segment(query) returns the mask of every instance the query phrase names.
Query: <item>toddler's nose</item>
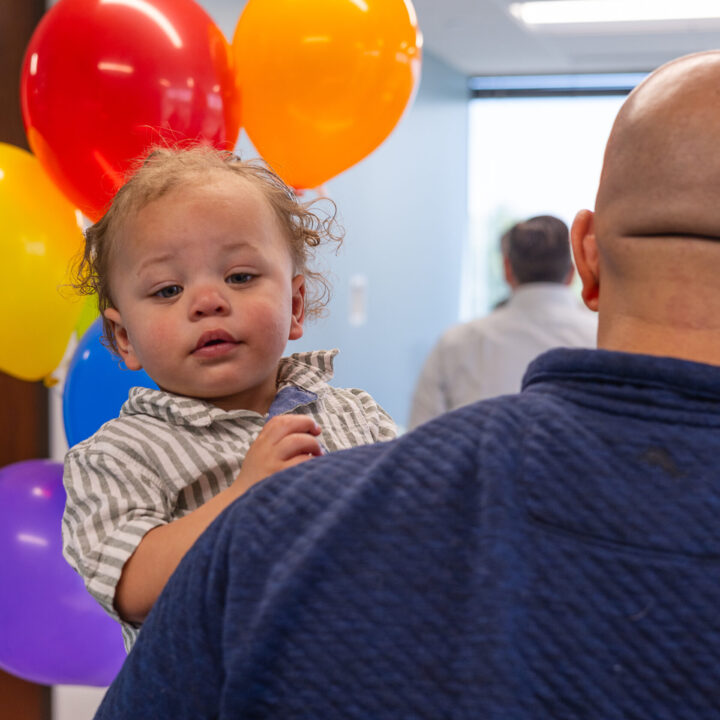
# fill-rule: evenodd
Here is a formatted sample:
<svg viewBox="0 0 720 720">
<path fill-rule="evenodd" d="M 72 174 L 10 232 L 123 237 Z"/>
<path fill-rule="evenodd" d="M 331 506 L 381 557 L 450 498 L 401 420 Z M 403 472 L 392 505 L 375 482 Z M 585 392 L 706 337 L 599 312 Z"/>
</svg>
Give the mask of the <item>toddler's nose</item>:
<svg viewBox="0 0 720 720">
<path fill-rule="evenodd" d="M 192 317 L 199 318 L 215 315 L 225 315 L 229 310 L 229 304 L 224 295 L 224 294 L 213 288 L 204 288 L 198 290 L 195 295 L 190 309 Z"/>
</svg>

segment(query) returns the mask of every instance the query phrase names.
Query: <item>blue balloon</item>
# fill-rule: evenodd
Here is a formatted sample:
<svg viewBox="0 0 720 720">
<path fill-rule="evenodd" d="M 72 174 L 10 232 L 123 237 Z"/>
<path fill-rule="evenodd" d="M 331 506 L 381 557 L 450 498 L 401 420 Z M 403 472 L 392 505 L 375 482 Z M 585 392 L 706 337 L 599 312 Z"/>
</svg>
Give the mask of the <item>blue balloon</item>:
<svg viewBox="0 0 720 720">
<path fill-rule="evenodd" d="M 65 432 L 68 444 L 72 446 L 91 436 L 107 421 L 116 418 L 132 387 L 138 386 L 159 389 L 144 370 L 136 371 L 129 370 L 101 341 L 102 333 L 102 318 L 97 318 L 82 337 L 70 361 L 63 391 L 63 416 Z"/>
</svg>

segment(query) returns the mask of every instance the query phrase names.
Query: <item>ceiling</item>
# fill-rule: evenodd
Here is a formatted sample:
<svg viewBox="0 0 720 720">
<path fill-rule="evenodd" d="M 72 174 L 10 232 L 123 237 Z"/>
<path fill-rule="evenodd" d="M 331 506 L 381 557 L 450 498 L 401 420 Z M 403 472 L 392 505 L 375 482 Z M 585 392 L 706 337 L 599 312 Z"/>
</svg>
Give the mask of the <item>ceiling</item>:
<svg viewBox="0 0 720 720">
<path fill-rule="evenodd" d="M 697 21 L 650 30 L 638 27 L 620 32 L 615 29 L 590 32 L 537 32 L 527 29 L 509 13 L 508 8 L 512 0 L 413 0 L 424 37 L 425 49 L 465 75 L 476 75 L 648 71 L 675 57 L 692 52 L 720 47 L 720 22 Z M 207 10 L 230 38 L 244 3 L 243 0 L 200 0 Z"/>
<path fill-rule="evenodd" d="M 466 75 L 647 71 L 675 57 L 692 52 L 720 47 L 720 23 L 707 21 L 687 23 L 681 26 L 666 24 L 662 30 L 650 31 L 648 27 L 622 32 L 605 29 L 601 32 L 537 32 L 528 29 L 508 13 L 511 0 L 415 0 L 415 6 L 428 49 Z"/>
</svg>

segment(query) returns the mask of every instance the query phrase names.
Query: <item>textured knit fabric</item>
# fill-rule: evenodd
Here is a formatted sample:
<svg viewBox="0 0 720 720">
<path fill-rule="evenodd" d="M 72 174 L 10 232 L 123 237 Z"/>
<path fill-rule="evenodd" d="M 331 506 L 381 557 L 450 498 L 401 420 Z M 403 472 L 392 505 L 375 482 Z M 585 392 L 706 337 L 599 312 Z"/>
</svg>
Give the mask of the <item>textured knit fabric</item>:
<svg viewBox="0 0 720 720">
<path fill-rule="evenodd" d="M 559 350 L 543 355 L 529 368 L 524 393 L 466 406 L 391 442 L 336 453 L 265 480 L 226 510 L 197 542 L 171 579 L 98 713 L 99 720 L 157 718 L 332 719 L 603 720 L 708 720 L 720 717 L 720 486 L 716 462 L 720 448 L 720 368 L 670 359 L 599 351 Z"/>
<path fill-rule="evenodd" d="M 229 486 L 237 476 L 248 449 L 269 418 L 276 414 L 297 413 L 312 415 L 323 431 L 319 439 L 325 450 L 332 451 L 395 437 L 394 423 L 366 391 L 334 388 L 326 383 L 332 376 L 334 350 L 292 355 L 282 360 L 278 375 L 278 394 L 266 417 L 249 410 L 225 411 L 207 402 L 146 388 L 134 388 L 119 417 L 103 426 L 95 435 L 71 449 L 66 458 L 64 480 L 68 498 L 63 520 L 64 552 L 71 565 L 82 575 L 89 590 L 109 614 L 120 621 L 113 607 L 115 589 L 124 565 L 148 530 L 186 515 Z M 133 644 L 138 628 L 123 622 L 123 635 L 127 649 Z"/>
<path fill-rule="evenodd" d="M 409 424 L 410 429 L 445 412 L 479 400 L 520 391 L 522 378 L 530 361 L 550 348 L 567 347 L 593 348 L 596 344 L 597 316 L 582 305 L 571 287 L 557 283 L 531 283 L 517 287 L 505 305 L 486 316 L 450 328 L 443 334 L 426 359 L 414 391 Z"/>
</svg>

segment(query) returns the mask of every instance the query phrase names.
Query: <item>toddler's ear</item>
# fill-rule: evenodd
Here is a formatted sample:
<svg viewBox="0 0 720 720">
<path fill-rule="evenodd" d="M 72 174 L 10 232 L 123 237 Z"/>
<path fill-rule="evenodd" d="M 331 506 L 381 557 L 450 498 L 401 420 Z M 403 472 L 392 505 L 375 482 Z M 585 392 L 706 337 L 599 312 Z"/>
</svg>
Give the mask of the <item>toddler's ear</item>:
<svg viewBox="0 0 720 720">
<path fill-rule="evenodd" d="M 138 370 L 142 369 L 142 365 L 139 361 L 135 353 L 126 328 L 123 324 L 119 311 L 114 308 L 107 308 L 103 313 L 104 317 L 109 321 L 112 327 L 113 336 L 120 355 L 126 366 L 131 370 Z"/>
<path fill-rule="evenodd" d="M 289 339 L 293 340 L 301 338 L 303 334 L 303 326 L 305 314 L 305 279 L 303 275 L 296 275 L 292 280 L 292 313 Z"/>
</svg>

